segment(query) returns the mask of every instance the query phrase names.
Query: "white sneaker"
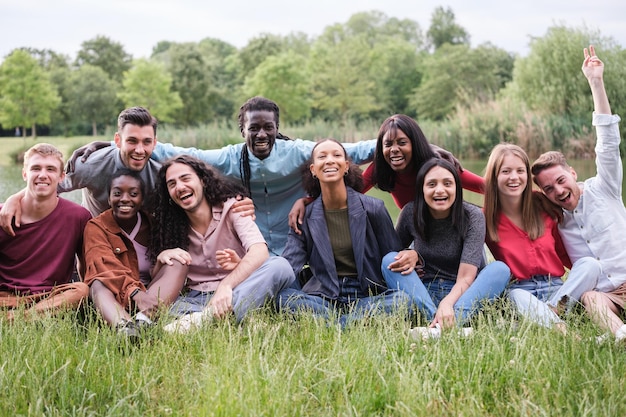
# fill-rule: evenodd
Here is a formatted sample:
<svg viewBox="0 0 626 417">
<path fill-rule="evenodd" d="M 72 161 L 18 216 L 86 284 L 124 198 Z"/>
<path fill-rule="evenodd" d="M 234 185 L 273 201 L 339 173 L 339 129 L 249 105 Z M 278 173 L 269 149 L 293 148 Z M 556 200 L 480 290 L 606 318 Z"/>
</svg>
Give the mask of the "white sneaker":
<svg viewBox="0 0 626 417">
<path fill-rule="evenodd" d="M 417 327 L 410 329 L 410 336 L 414 339 L 428 340 L 429 339 L 438 339 L 441 335 L 441 331 L 439 327 L 432 328 L 430 327 Z"/>
<path fill-rule="evenodd" d="M 431 328 L 429 327 L 416 327 L 410 330 L 410 335 L 415 339 L 420 339 L 424 340 L 431 339 L 438 339 L 441 335 L 441 331 L 440 327 Z M 465 327 L 458 329 L 457 334 L 462 337 L 467 337 L 473 334 L 473 328 L 469 327 Z"/>
<path fill-rule="evenodd" d="M 163 327 L 164 331 L 171 333 L 175 333 L 182 334 L 186 333 L 192 329 L 197 328 L 201 326 L 203 322 L 211 320 L 213 316 L 212 309 L 208 308 L 200 312 L 196 312 L 184 315 Z"/>
<path fill-rule="evenodd" d="M 466 337 L 468 337 L 472 335 L 473 333 L 473 328 L 471 327 L 464 327 L 458 330 L 458 332 L 459 336 Z"/>
</svg>

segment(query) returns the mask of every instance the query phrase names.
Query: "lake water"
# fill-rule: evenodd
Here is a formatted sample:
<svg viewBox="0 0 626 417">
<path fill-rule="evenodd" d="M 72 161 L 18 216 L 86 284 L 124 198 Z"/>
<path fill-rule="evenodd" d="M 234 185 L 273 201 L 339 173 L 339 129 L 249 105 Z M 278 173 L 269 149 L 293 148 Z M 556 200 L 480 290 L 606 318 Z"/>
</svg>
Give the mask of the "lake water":
<svg viewBox="0 0 626 417">
<path fill-rule="evenodd" d="M 10 166 L 0 166 L 0 202 L 4 202 L 9 196 L 23 188 L 25 184 L 22 179 L 21 166 L 15 165 Z M 595 175 L 595 165 L 594 160 L 575 160 L 570 162 L 577 172 L 578 178 L 582 180 Z M 368 194 L 383 199 L 393 219 L 397 218 L 399 211 L 388 193 L 373 188 Z M 474 160 L 472 161 L 462 161 L 463 167 L 475 173 L 482 175 L 487 160 Z M 469 201 L 476 204 L 482 205 L 482 196 L 471 192 L 464 192 L 464 198 Z M 69 193 L 62 194 L 62 196 L 76 202 L 81 203 L 81 192 L 79 190 Z M 626 195 L 626 190 L 622 195 Z"/>
</svg>

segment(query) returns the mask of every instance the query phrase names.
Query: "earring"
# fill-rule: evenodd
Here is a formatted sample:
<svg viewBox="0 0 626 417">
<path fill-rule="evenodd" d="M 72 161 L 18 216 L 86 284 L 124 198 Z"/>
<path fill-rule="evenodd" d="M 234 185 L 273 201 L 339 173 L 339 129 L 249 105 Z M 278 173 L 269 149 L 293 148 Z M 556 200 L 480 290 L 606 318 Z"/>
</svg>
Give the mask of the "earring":
<svg viewBox="0 0 626 417">
<path fill-rule="evenodd" d="M 347 170 L 344 174 L 344 176 L 347 176 L 349 171 Z"/>
<path fill-rule="evenodd" d="M 312 178 L 315 179 L 317 179 L 317 176 L 314 174 L 312 174 Z"/>
</svg>

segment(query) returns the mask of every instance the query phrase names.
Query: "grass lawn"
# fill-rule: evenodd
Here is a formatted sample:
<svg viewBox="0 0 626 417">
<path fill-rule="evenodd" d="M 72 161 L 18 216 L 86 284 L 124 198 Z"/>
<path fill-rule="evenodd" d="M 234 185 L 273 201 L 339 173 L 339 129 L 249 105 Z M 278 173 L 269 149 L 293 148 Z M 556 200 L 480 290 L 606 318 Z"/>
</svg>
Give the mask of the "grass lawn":
<svg viewBox="0 0 626 417">
<path fill-rule="evenodd" d="M 474 334 L 466 339 L 447 332 L 439 340 L 415 341 L 408 336 L 409 323 L 399 315 L 373 318 L 342 331 L 306 316 L 296 320 L 266 311 L 255 313 L 241 326 L 228 321 L 210 323 L 189 335 L 164 334 L 159 323 L 146 334 L 140 345 L 130 345 L 98 321 L 94 313 L 88 311 L 85 318 L 69 313 L 57 318 L 47 317 L 32 323 L 0 321 L 1 385 L 0 413 L 4 416 L 28 415 L 41 416 L 368 416 L 373 415 L 396 416 L 626 416 L 624 389 L 626 385 L 626 348 L 609 342 L 598 345 L 595 341 L 598 331 L 579 313 L 569 318 L 571 333 L 567 337 L 525 322 L 514 322 L 511 315 L 493 307 L 474 321 Z"/>
</svg>

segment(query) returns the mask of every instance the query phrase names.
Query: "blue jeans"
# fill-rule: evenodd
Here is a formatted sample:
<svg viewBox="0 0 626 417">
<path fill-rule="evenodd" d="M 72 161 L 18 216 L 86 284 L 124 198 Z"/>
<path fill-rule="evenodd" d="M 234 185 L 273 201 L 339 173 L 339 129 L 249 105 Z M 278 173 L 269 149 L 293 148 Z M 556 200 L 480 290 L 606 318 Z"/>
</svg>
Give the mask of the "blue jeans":
<svg viewBox="0 0 626 417">
<path fill-rule="evenodd" d="M 382 267 L 386 282 L 389 288 L 401 290 L 409 295 L 412 307 L 417 309 L 423 313 L 429 321 L 433 320 L 439 304 L 450 292 L 456 281 L 440 279 L 421 280 L 415 271 L 405 275 L 388 270 L 388 265 L 393 262 L 397 252 L 391 252 L 383 258 Z M 475 280 L 465 292 L 459 298 L 454 305 L 455 314 L 457 318 L 457 324 L 461 325 L 474 315 L 485 301 L 492 301 L 502 294 L 510 278 L 510 269 L 502 262 L 496 261 L 489 264 L 479 272 Z"/>
<path fill-rule="evenodd" d="M 246 279 L 233 289 L 233 309 L 237 322 L 241 321 L 249 310 L 263 306 L 269 300 L 273 300 L 281 290 L 294 284 L 295 278 L 292 268 L 285 258 L 273 256 L 268 259 Z M 202 311 L 213 297 L 213 292 L 206 292 L 191 290 L 185 294 L 180 296 L 171 306 L 170 313 L 177 315 L 182 315 Z"/>
<path fill-rule="evenodd" d="M 555 324 L 563 322 L 556 313 L 550 308 L 546 302 L 552 297 L 563 284 L 563 282 L 560 277 L 551 277 L 547 275 L 536 275 L 528 279 L 517 281 L 512 281 L 508 289 L 508 295 L 520 315 L 545 327 L 551 327 Z"/>
<path fill-rule="evenodd" d="M 601 264 L 593 258 L 583 257 L 574 263 L 565 282 L 559 277 L 552 277 L 545 275 L 534 276 L 529 279 L 514 281 L 509 285 L 508 294 L 520 315 L 545 327 L 550 327 L 562 321 L 552 308 L 556 308 L 561 303 L 569 310 L 580 298 L 584 292 L 594 289 L 601 273 Z"/>
<path fill-rule="evenodd" d="M 310 312 L 314 315 L 328 320 L 337 319 L 339 324 L 343 327 L 350 323 L 375 314 L 384 313 L 391 314 L 406 305 L 408 301 L 406 294 L 396 290 L 388 290 L 378 295 L 368 296 L 361 294 L 359 280 L 352 278 L 340 277 L 340 296 L 335 300 L 316 295 L 308 294 L 299 289 L 289 288 L 283 289 L 278 295 L 279 310 L 295 314 L 305 311 Z"/>
</svg>

